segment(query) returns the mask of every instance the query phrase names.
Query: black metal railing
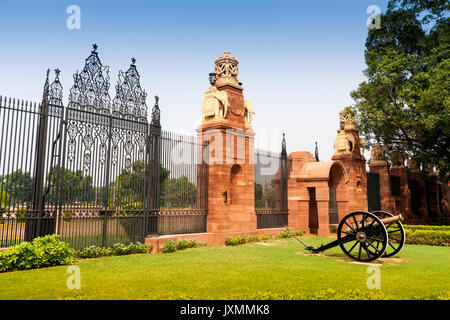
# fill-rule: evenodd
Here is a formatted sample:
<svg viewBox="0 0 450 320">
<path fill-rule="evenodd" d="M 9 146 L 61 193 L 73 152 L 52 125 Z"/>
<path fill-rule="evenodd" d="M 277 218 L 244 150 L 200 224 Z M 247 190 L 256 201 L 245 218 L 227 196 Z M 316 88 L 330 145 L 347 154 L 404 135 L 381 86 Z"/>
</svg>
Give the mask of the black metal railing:
<svg viewBox="0 0 450 320">
<path fill-rule="evenodd" d="M 200 157 L 205 146 L 197 142 L 196 137 L 161 131 L 159 97 L 155 96 L 155 104 L 151 112 L 151 122 L 147 120 L 146 92 L 142 90 L 134 58 L 127 72 L 120 72 L 114 100 L 109 97 L 109 68 L 102 65 L 95 45 L 81 72 L 74 75 L 74 84 L 70 90 L 68 106 L 63 105 L 62 85 L 59 80 L 60 70 L 55 70 L 55 80 L 50 84 L 48 71 L 41 104 L 32 103 L 0 97 L 0 247 L 6 247 L 47 234 L 57 234 L 78 249 L 91 245 L 108 246 L 116 242 L 143 241 L 148 234 L 206 232 L 208 176 L 207 162 Z"/>
<path fill-rule="evenodd" d="M 255 212 L 257 216 L 257 229 L 270 228 L 277 228 L 286 227 L 288 223 L 287 183 L 288 173 L 288 167 L 285 136 L 283 135 L 281 153 L 273 152 L 259 149 L 255 150 Z"/>
<path fill-rule="evenodd" d="M 256 209 L 257 221 L 257 229 L 278 228 L 288 227 L 288 210 L 278 210 L 272 209 L 268 210 L 262 209 Z"/>
</svg>

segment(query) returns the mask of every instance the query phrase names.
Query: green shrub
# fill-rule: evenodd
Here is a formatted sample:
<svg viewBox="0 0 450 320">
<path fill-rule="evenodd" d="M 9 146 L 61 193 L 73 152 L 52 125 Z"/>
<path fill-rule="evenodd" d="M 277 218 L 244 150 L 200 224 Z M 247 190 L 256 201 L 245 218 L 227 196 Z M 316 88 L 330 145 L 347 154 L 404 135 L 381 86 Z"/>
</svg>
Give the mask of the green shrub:
<svg viewBox="0 0 450 320">
<path fill-rule="evenodd" d="M 105 248 L 101 248 L 94 245 L 93 246 L 87 247 L 82 250 L 79 254 L 81 258 L 96 258 L 102 256 L 103 256 L 102 251 L 103 249 L 107 249 Z"/>
<path fill-rule="evenodd" d="M 271 239 L 272 239 L 272 235 L 270 234 L 267 234 L 263 235 L 261 239 L 262 239 L 262 241 L 266 242 Z"/>
<path fill-rule="evenodd" d="M 120 243 L 114 244 L 112 248 L 98 247 L 94 245 L 86 248 L 79 252 L 79 256 L 82 258 L 96 258 L 104 256 L 104 257 L 114 255 L 124 255 L 131 254 L 146 253 L 148 249 L 151 251 L 152 245 L 148 246 L 139 242 L 135 243 L 129 243 L 128 245 Z"/>
<path fill-rule="evenodd" d="M 128 245 L 121 243 L 114 243 L 112 249 L 112 253 L 115 255 L 126 255 L 131 254 L 134 248 L 133 244 L 131 243 Z"/>
<path fill-rule="evenodd" d="M 176 246 L 177 248 L 177 250 L 184 250 L 184 249 L 196 247 L 198 245 L 196 240 L 189 240 L 179 239 Z"/>
<path fill-rule="evenodd" d="M 73 261 L 75 250 L 71 248 L 69 244 L 60 240 L 60 235 L 46 235 L 46 236 L 35 238 L 33 241 L 33 245 L 36 249 L 36 253 L 40 258 L 40 266 L 49 266 L 71 264 Z"/>
<path fill-rule="evenodd" d="M 27 212 L 26 208 L 19 208 L 15 211 L 15 215 L 16 219 L 25 219 L 27 216 Z"/>
<path fill-rule="evenodd" d="M 296 234 L 294 235 L 299 237 L 304 235 L 304 231 L 302 230 L 298 230 L 294 233 Z"/>
<path fill-rule="evenodd" d="M 242 244 L 245 244 L 247 240 L 246 236 L 245 235 L 243 236 L 238 236 L 234 238 L 227 236 L 225 240 L 225 244 L 228 246 L 234 246 Z"/>
<path fill-rule="evenodd" d="M 32 243 L 28 242 L 23 242 L 18 245 L 12 246 L 7 250 L 0 253 L 0 272 L 3 272 L 13 270 L 22 270 L 43 267 L 73 263 L 74 251 L 67 243 L 61 241 L 58 235 L 47 235 L 47 236 L 36 238 Z"/>
<path fill-rule="evenodd" d="M 12 269 L 11 263 L 9 259 L 6 254 L 6 251 L 0 251 L 0 272 L 4 272 L 9 270 Z"/>
<path fill-rule="evenodd" d="M 292 231 L 288 230 L 290 229 L 288 228 L 282 232 L 277 236 L 280 238 L 291 238 L 293 234 Z"/>
<path fill-rule="evenodd" d="M 175 242 L 171 241 L 173 240 L 168 240 L 164 245 L 159 248 L 161 248 L 163 253 L 171 253 L 176 251 L 177 249 Z"/>
<path fill-rule="evenodd" d="M 106 248 L 104 247 L 100 249 L 100 255 L 105 257 L 108 256 L 112 255 L 113 253 L 112 248 Z"/>
<path fill-rule="evenodd" d="M 18 245 L 13 246 L 8 249 L 5 253 L 6 258 L 10 266 L 10 270 L 18 269 L 16 270 L 22 270 L 40 267 L 40 258 L 43 257 L 38 257 L 36 253 L 36 249 L 31 243 L 27 242 L 23 242 Z"/>
<path fill-rule="evenodd" d="M 414 230 L 424 230 L 441 231 L 450 231 L 450 226 L 444 226 L 426 225 L 403 225 L 405 229 Z"/>
<path fill-rule="evenodd" d="M 63 215 L 62 215 L 64 220 L 68 222 L 70 222 L 73 216 L 73 212 L 72 211 L 68 209 L 64 209 L 63 211 Z"/>
<path fill-rule="evenodd" d="M 254 242 L 258 242 L 260 241 L 260 237 L 257 235 L 253 236 L 250 236 L 247 241 L 248 241 L 248 243 Z"/>
<path fill-rule="evenodd" d="M 133 249 L 131 251 L 132 254 L 146 253 L 148 248 L 147 245 L 144 244 L 139 242 L 137 242 L 133 245 Z"/>
<path fill-rule="evenodd" d="M 408 244 L 433 245 L 440 246 L 450 246 L 450 230 L 436 231 L 428 229 L 415 229 L 405 228 L 406 238 L 405 242 Z"/>
</svg>

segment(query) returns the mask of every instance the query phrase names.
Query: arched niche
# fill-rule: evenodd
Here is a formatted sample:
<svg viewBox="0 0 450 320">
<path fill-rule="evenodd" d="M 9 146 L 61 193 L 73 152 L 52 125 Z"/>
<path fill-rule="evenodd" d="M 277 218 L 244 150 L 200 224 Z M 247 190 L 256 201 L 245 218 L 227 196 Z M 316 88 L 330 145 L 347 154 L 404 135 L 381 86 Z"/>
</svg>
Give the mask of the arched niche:
<svg viewBox="0 0 450 320">
<path fill-rule="evenodd" d="M 244 184 L 244 179 L 242 167 L 238 164 L 235 164 L 231 167 L 230 172 L 230 190 L 229 203 L 232 205 L 236 205 L 241 204 L 242 197 L 240 197 L 240 195 L 243 182 Z"/>
</svg>

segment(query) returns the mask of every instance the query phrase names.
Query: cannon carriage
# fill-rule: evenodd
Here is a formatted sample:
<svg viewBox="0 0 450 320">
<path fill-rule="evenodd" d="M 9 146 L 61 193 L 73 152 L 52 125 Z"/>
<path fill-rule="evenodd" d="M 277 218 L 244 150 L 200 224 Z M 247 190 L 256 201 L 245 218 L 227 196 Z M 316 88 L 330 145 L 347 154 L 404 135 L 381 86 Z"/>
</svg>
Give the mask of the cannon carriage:
<svg viewBox="0 0 450 320">
<path fill-rule="evenodd" d="M 337 240 L 316 248 L 309 246 L 305 246 L 307 250 L 313 253 L 319 253 L 332 248 L 339 246 L 346 255 L 354 260 L 362 262 L 370 262 L 382 257 L 390 257 L 395 255 L 402 249 L 405 242 L 405 232 L 402 223 L 403 217 L 400 215 L 395 216 L 385 211 L 377 211 L 371 212 L 357 211 L 348 214 L 340 221 L 337 231 Z"/>
</svg>

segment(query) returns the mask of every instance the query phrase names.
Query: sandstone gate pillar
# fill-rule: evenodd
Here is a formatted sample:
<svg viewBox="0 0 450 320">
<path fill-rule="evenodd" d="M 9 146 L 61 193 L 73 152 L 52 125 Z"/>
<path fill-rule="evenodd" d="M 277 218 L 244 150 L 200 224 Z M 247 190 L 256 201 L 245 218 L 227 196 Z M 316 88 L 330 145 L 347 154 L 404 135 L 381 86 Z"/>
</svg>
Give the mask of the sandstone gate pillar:
<svg viewBox="0 0 450 320">
<path fill-rule="evenodd" d="M 210 74 L 210 80 L 211 86 L 206 93 L 202 105 L 202 122 L 197 131 L 202 142 L 208 145 L 209 162 L 208 177 L 208 209 L 207 232 L 225 235 L 230 235 L 234 232 L 256 232 L 257 228 L 254 199 L 254 133 L 250 125 L 253 112 L 251 101 L 244 101 L 243 89 L 238 80 L 238 60 L 228 52 L 215 60 L 215 74 Z"/>
<path fill-rule="evenodd" d="M 386 160 L 386 153 L 388 152 L 387 148 L 383 146 L 378 142 L 374 147 L 371 152 L 370 172 L 379 174 L 380 199 L 380 209 L 387 212 L 394 213 L 396 208 L 395 204 L 395 200 L 391 194 L 391 182 L 389 168 L 388 163 Z"/>
<path fill-rule="evenodd" d="M 332 157 L 332 161 L 337 161 L 342 163 L 346 171 L 349 181 L 347 185 L 348 199 L 347 213 L 361 210 L 368 211 L 367 194 L 366 160 L 361 152 L 361 148 L 364 141 L 359 138 L 359 134 L 355 127 L 353 116 L 349 108 L 348 107 L 340 112 L 340 129 L 334 142 L 335 153 Z M 339 212 L 339 219 L 341 220 L 346 213 Z"/>
</svg>

